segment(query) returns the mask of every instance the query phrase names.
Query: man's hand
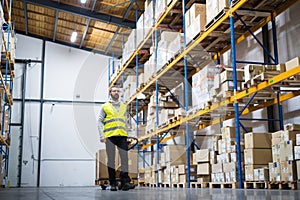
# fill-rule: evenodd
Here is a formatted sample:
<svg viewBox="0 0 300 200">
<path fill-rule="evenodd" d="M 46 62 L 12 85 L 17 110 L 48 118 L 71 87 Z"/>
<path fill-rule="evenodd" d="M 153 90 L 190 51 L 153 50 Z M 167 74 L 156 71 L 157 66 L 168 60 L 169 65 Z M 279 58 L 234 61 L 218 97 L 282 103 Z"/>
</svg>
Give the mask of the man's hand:
<svg viewBox="0 0 300 200">
<path fill-rule="evenodd" d="M 105 137 L 100 137 L 100 142 L 104 143 L 106 141 Z"/>
</svg>

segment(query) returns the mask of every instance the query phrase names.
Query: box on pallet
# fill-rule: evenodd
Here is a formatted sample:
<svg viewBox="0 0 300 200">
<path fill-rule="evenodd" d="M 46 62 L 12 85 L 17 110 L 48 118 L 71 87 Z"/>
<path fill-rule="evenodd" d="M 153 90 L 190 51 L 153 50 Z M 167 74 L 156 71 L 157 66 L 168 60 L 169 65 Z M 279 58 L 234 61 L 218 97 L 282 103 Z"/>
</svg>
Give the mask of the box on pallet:
<svg viewBox="0 0 300 200">
<path fill-rule="evenodd" d="M 258 148 L 262 149 L 264 148 L 268 149 L 271 148 L 271 137 L 272 135 L 268 133 L 258 133 L 250 132 L 245 134 L 245 148 L 247 149 L 254 148 Z"/>
<path fill-rule="evenodd" d="M 210 154 L 210 164 L 216 164 L 217 162 L 217 152 L 215 151 L 211 151 L 209 152 Z"/>
<path fill-rule="evenodd" d="M 197 164 L 197 175 L 210 175 L 211 172 L 210 167 L 211 165 L 208 163 L 199 163 L 201 164 Z"/>
<path fill-rule="evenodd" d="M 269 179 L 269 169 L 267 168 L 257 168 L 259 169 L 254 169 L 254 181 L 268 181 Z"/>
<path fill-rule="evenodd" d="M 289 123 L 284 125 L 284 130 L 293 131 L 300 131 L 300 124 L 293 124 Z"/>
<path fill-rule="evenodd" d="M 296 163 L 293 161 L 284 161 L 286 162 L 282 162 L 280 163 L 281 173 L 281 181 L 296 181 L 297 179 Z"/>
<path fill-rule="evenodd" d="M 272 146 L 272 156 L 273 162 L 280 162 L 280 154 L 279 145 L 277 144 L 273 145 Z"/>
<path fill-rule="evenodd" d="M 211 165 L 212 171 L 213 174 L 222 173 L 223 171 L 223 167 L 222 163 L 217 163 L 219 164 L 213 164 Z"/>
<path fill-rule="evenodd" d="M 254 181 L 254 169 L 260 168 L 267 167 L 267 165 L 255 165 L 249 164 L 251 165 L 245 165 L 245 180 L 248 181 Z"/>
<path fill-rule="evenodd" d="M 290 60 L 285 63 L 286 68 L 286 72 L 287 71 L 299 66 L 300 64 L 300 57 L 295 57 L 297 58 L 294 58 Z"/>
<path fill-rule="evenodd" d="M 160 18 L 163 13 L 164 13 L 165 9 L 167 6 L 167 0 L 160 0 L 156 2 L 155 5 L 155 17 L 156 23 Z"/>
<path fill-rule="evenodd" d="M 244 152 L 244 160 L 246 165 L 250 164 L 251 165 L 266 164 L 266 165 L 270 162 L 272 162 L 272 150 L 270 149 L 245 149 Z"/>
<path fill-rule="evenodd" d="M 168 145 L 163 147 L 163 151 L 165 152 L 166 158 L 166 162 L 170 162 L 172 165 L 185 164 L 186 160 L 186 155 L 185 146 L 181 145 Z"/>
<path fill-rule="evenodd" d="M 187 42 L 188 42 L 196 36 L 201 31 L 205 30 L 206 20 L 206 5 L 204 4 L 194 3 L 191 7 L 186 13 L 186 18 L 187 34 Z"/>
<path fill-rule="evenodd" d="M 298 160 L 296 161 L 297 171 L 297 176 L 298 178 L 296 179 L 300 180 L 300 160 Z"/>
<path fill-rule="evenodd" d="M 197 160 L 198 164 L 200 162 L 208 162 L 210 161 L 209 157 L 210 153 L 209 154 L 209 149 L 200 149 L 202 150 L 197 150 L 196 152 L 197 156 Z"/>
<path fill-rule="evenodd" d="M 295 146 L 294 149 L 295 160 L 300 160 L 300 146 Z"/>
<path fill-rule="evenodd" d="M 220 83 L 222 83 L 226 81 L 233 81 L 233 69 L 231 68 L 225 68 L 225 72 L 224 70 L 221 74 L 220 72 Z M 240 69 L 237 69 L 236 73 L 237 75 L 237 81 L 241 81 L 239 82 L 243 81 L 244 77 L 243 79 L 244 74 L 244 70 Z"/>
<path fill-rule="evenodd" d="M 294 159 L 293 152 L 294 142 L 290 140 L 291 141 L 282 141 L 278 146 L 279 152 L 280 162 L 289 161 L 295 160 Z"/>
<path fill-rule="evenodd" d="M 271 162 L 273 163 L 269 163 L 269 181 L 274 182 L 274 181 L 279 182 L 281 180 L 281 176 L 280 171 L 281 171 L 280 164 L 279 162 Z"/>
</svg>

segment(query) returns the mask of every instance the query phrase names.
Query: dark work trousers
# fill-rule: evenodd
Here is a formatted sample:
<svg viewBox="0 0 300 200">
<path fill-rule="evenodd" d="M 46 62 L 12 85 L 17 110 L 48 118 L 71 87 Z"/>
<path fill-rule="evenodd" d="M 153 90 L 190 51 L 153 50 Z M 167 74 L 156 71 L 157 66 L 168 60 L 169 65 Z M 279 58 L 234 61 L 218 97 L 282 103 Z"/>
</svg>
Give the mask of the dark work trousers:
<svg viewBox="0 0 300 200">
<path fill-rule="evenodd" d="M 125 136 L 114 136 L 106 139 L 106 149 L 108 161 L 107 165 L 108 165 L 109 180 L 111 185 L 116 185 L 115 156 L 115 147 L 117 147 L 118 148 L 121 160 L 121 166 L 120 173 L 121 183 L 124 184 L 130 182 L 130 180 L 128 174 L 128 148 L 127 137 Z"/>
</svg>

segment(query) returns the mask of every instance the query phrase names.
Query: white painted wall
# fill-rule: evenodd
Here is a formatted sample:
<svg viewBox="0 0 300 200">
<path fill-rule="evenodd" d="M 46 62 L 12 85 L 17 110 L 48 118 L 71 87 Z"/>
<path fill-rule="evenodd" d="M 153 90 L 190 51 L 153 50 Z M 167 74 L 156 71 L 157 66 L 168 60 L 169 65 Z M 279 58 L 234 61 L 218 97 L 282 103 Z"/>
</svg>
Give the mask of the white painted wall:
<svg viewBox="0 0 300 200">
<path fill-rule="evenodd" d="M 97 128 L 97 120 L 100 104 L 68 103 L 46 103 L 43 104 L 42 133 L 41 176 L 41 186 L 89 186 L 94 185 L 95 174 L 95 152 L 99 149 L 105 146 L 99 143 L 99 138 Z M 55 100 L 99 102 L 103 102 L 107 100 L 108 75 L 107 69 L 108 57 L 93 53 L 48 42 L 46 42 L 44 100 Z M 37 182 L 37 168 L 39 125 L 40 103 L 26 102 L 23 150 L 22 177 L 22 186 L 36 186 Z M 26 59 L 41 60 L 42 54 L 42 40 L 40 40 L 21 35 L 17 35 L 18 41 L 18 48 L 16 54 L 16 58 Z M 41 68 L 41 64 L 32 64 L 27 67 L 26 99 L 40 99 Z M 24 70 L 24 65 L 17 65 L 15 70 L 16 78 L 14 86 L 14 98 L 21 98 L 22 75 Z M 21 109 L 21 103 L 18 102 L 13 109 L 13 123 L 20 123 Z M 10 167 L 9 178 L 11 181 L 11 186 L 16 186 L 17 182 L 17 168 L 15 165 Z M 18 154 L 17 146 L 18 142 L 18 131 L 16 127 L 12 132 L 13 146 L 15 158 Z M 12 159 L 13 163 L 17 163 L 17 159 Z"/>
</svg>

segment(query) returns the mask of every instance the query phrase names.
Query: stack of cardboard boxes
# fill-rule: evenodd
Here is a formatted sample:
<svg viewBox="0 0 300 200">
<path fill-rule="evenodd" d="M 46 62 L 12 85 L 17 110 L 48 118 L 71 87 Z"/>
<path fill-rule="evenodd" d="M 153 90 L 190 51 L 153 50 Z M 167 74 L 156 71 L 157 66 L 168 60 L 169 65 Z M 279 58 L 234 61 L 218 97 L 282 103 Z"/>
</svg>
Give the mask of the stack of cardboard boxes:
<svg viewBox="0 0 300 200">
<path fill-rule="evenodd" d="M 2 182 L 6 174 L 5 172 L 3 160 L 2 154 L 0 154 L 0 186 L 2 186 Z"/>
<path fill-rule="evenodd" d="M 284 131 L 278 131 L 272 134 L 272 152 L 273 162 L 269 164 L 269 170 L 270 176 L 269 180 L 272 182 L 280 182 L 278 181 L 292 182 L 297 180 L 297 175 L 296 162 L 295 160 L 299 159 L 299 148 L 296 146 L 297 142 L 297 134 L 300 130 L 300 126 L 293 124 L 287 124 Z M 295 157 L 294 155 L 295 152 Z"/>
<path fill-rule="evenodd" d="M 271 140 L 271 134 L 267 133 L 259 133 L 252 132 L 245 134 L 245 148 L 244 152 L 245 172 L 245 180 L 250 182 L 253 181 L 258 181 L 255 178 L 254 171 L 256 171 L 256 177 L 259 177 L 260 181 L 267 181 L 267 170 L 264 169 L 268 167 L 268 163 L 273 160 L 272 159 Z M 255 169 L 259 169 L 260 170 L 255 170 Z"/>
<path fill-rule="evenodd" d="M 96 153 L 96 180 L 108 180 L 109 176 L 108 178 L 107 159 L 107 154 L 105 149 L 102 149 L 97 152 Z M 138 158 L 138 153 L 136 150 L 132 150 L 128 152 L 128 169 L 129 175 L 133 178 L 137 178 L 138 176 L 138 168 L 137 164 Z M 119 168 L 121 162 L 118 151 L 116 148 L 115 165 L 116 166 L 114 166 L 116 170 L 120 170 Z"/>
<path fill-rule="evenodd" d="M 297 134 L 296 137 L 296 145 L 294 150 L 295 152 L 295 157 L 297 169 L 297 180 L 300 180 L 300 134 Z"/>
<path fill-rule="evenodd" d="M 188 43 L 200 33 L 200 32 L 205 30 L 206 20 L 206 4 L 204 4 L 194 3 L 191 7 L 186 13 L 186 25 L 187 29 L 186 33 L 187 43 Z"/>
<path fill-rule="evenodd" d="M 212 167 L 211 182 L 225 183 L 236 183 L 238 179 L 237 176 L 237 157 L 236 138 L 236 134 L 235 127 L 223 127 L 221 130 L 222 136 L 220 140 L 220 137 L 216 137 L 213 141 L 213 148 L 210 152 L 210 163 Z M 241 151 L 243 151 L 244 147 L 245 146 L 241 145 Z M 241 134 L 243 134 L 243 131 L 241 131 Z"/>
<path fill-rule="evenodd" d="M 207 23 L 210 23 L 213 19 L 214 18 L 225 8 L 230 6 L 228 0 L 207 0 L 206 3 L 206 13 Z"/>
<path fill-rule="evenodd" d="M 200 150 L 196 150 L 196 151 L 193 155 L 193 165 L 197 166 L 197 182 L 201 183 L 210 182 L 211 167 L 210 162 L 210 153 L 209 149 L 202 149 Z"/>
</svg>

